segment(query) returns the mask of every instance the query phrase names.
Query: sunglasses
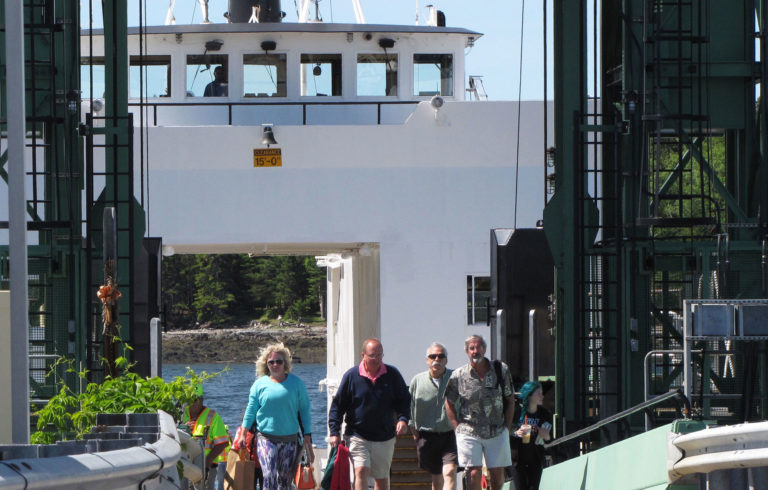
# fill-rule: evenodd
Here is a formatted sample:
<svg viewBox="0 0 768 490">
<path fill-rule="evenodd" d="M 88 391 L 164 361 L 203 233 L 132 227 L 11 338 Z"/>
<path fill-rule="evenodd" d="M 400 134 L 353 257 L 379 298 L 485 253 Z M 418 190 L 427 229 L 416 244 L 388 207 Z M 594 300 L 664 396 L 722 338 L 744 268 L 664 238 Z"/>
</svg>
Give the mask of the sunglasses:
<svg viewBox="0 0 768 490">
<path fill-rule="evenodd" d="M 274 360 L 270 360 L 266 362 L 270 365 L 281 365 L 285 362 L 281 359 L 276 359 Z"/>
<path fill-rule="evenodd" d="M 446 357 L 446 355 L 441 353 L 442 354 L 429 354 L 427 357 L 432 360 L 441 359 L 445 359 Z"/>
</svg>

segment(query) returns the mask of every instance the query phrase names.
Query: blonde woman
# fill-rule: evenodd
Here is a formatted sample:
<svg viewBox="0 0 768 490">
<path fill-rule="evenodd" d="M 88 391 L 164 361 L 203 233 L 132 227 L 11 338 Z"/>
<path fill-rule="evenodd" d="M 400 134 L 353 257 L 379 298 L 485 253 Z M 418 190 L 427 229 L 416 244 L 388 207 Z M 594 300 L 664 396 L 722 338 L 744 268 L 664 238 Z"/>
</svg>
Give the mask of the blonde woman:
<svg viewBox="0 0 768 490">
<path fill-rule="evenodd" d="M 259 462 L 264 475 L 263 490 L 276 490 L 291 489 L 302 449 L 306 449 L 310 462 L 314 459 L 311 441 L 311 418 L 309 401 L 305 384 L 300 378 L 291 374 L 291 352 L 281 343 L 267 345 L 262 349 L 256 364 L 257 378 L 250 389 L 249 400 L 242 423 L 243 428 L 250 429 L 254 424 L 257 431 L 257 450 Z M 299 415 L 304 431 L 303 441 L 299 441 Z M 242 435 L 239 442 L 244 443 L 245 431 L 240 431 Z"/>
</svg>

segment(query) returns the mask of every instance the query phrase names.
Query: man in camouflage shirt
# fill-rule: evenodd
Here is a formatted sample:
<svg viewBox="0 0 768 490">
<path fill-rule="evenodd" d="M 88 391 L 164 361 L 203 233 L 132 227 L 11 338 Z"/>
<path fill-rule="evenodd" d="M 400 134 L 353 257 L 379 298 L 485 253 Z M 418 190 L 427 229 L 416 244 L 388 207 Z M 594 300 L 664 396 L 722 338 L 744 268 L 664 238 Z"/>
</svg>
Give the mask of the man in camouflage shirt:
<svg viewBox="0 0 768 490">
<path fill-rule="evenodd" d="M 491 490 L 500 490 L 504 482 L 504 468 L 511 465 L 511 456 L 509 436 L 514 414 L 514 393 L 512 388 L 509 370 L 506 364 L 496 361 L 492 362 L 485 357 L 486 343 L 480 335 L 472 335 L 465 340 L 465 349 L 470 362 L 454 371 L 449 379 L 445 394 L 446 398 L 446 413 L 456 433 L 459 466 L 465 467 L 469 477 L 469 490 L 480 490 L 482 477 L 483 455 L 490 474 Z M 456 408 L 458 401 L 458 413 Z"/>
</svg>

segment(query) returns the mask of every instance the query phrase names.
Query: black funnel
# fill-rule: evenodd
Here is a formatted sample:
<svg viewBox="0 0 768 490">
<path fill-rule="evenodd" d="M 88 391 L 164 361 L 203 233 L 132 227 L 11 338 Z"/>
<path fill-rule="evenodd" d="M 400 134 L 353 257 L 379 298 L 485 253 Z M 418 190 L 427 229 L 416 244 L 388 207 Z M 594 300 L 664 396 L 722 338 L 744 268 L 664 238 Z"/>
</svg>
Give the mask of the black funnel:
<svg viewBox="0 0 768 490">
<path fill-rule="evenodd" d="M 229 19 L 231 23 L 247 23 L 252 15 L 253 7 L 257 7 L 257 18 L 259 23 L 281 22 L 283 17 L 280 0 L 229 0 L 229 10 L 228 8 Z"/>
</svg>

